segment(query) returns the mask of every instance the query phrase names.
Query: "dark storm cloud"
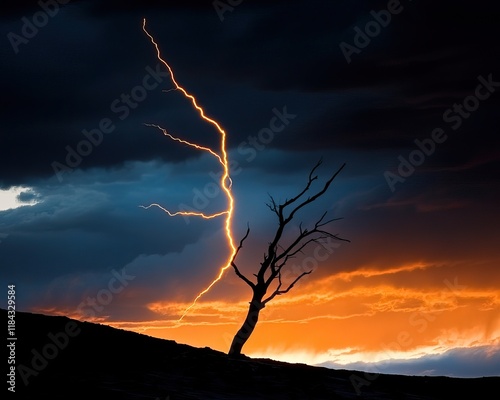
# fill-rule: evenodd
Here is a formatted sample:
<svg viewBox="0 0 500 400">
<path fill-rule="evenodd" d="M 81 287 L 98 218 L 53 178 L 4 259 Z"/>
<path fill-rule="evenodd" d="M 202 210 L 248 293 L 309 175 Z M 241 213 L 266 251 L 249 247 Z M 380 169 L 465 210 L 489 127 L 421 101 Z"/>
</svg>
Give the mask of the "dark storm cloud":
<svg viewBox="0 0 500 400">
<path fill-rule="evenodd" d="M 161 93 L 161 88 L 171 88 L 170 83 L 149 92 L 146 99 L 122 121 L 125 111 L 118 112 L 111 104 L 143 81 L 147 67 L 155 69 L 157 62 L 150 44 L 140 28 L 141 12 L 150 17 L 150 27 L 181 82 L 189 82 L 189 86 L 215 116 L 226 114 L 223 121 L 231 132 L 230 145 L 236 147 L 250 134 L 258 132 L 270 111 L 301 93 L 328 93 L 330 97 L 311 97 L 308 110 L 296 107 L 291 112 L 300 114 L 302 121 L 291 128 L 286 141 L 274 141 L 272 147 L 297 150 L 338 147 L 368 148 L 372 146 L 392 148 L 407 147 L 411 140 L 436 125 L 444 108 L 467 95 L 478 74 L 488 74 L 498 66 L 494 47 L 485 39 L 494 32 L 494 9 L 484 19 L 480 6 L 470 7 L 463 2 L 406 4 L 402 13 L 393 16 L 390 25 L 348 64 L 339 47 L 340 42 L 353 40 L 355 25 L 363 28 L 370 18 L 370 11 L 387 8 L 386 2 L 333 3 L 313 2 L 306 5 L 300 2 L 245 2 L 238 6 L 221 23 L 211 2 L 178 2 L 166 5 L 159 2 L 72 2 L 56 16 L 26 45 L 21 45 L 19 54 L 14 55 L 6 39 L 3 43 L 8 62 L 3 65 L 7 77 L 2 105 L 5 134 L 2 140 L 1 166 L 11 172 L 1 178 L 3 186 L 53 174 L 53 161 L 65 164 L 69 146 L 74 150 L 84 137 L 81 130 L 97 129 L 102 118 L 111 118 L 116 129 L 77 168 L 115 166 L 129 160 L 147 160 L 157 158 L 179 161 L 197 155 L 173 146 L 162 146 L 162 138 L 142 126 L 143 122 L 160 122 L 174 132 L 196 132 L 190 137 L 196 140 L 214 135 L 192 122 L 193 113 L 179 111 L 184 103 L 172 94 Z M 19 20 L 11 19 L 1 32 L 18 31 L 21 25 Z M 354 90 L 365 100 L 361 104 L 354 104 L 348 93 Z M 492 96 L 488 108 L 498 104 L 498 96 Z M 382 101 L 369 93 L 385 94 Z M 477 117 L 471 131 L 482 122 Z M 199 74 L 199 65 L 203 65 L 204 75 Z M 454 18 L 448 17 L 452 6 Z"/>
<path fill-rule="evenodd" d="M 5 66 L 5 74 L 11 78 L 6 82 L 2 113 L 5 121 L 1 163 L 11 174 L 2 177 L 3 186 L 40 176 L 51 176 L 54 161 L 68 166 L 67 157 L 85 138 L 83 131 L 98 129 L 102 119 L 111 119 L 114 131 L 81 162 L 73 162 L 77 168 L 118 165 L 127 160 L 146 160 L 154 158 L 181 160 L 193 155 L 182 148 L 162 147 L 162 136 L 142 126 L 144 122 L 168 122 L 169 131 L 185 135 L 186 131 L 196 133 L 186 139 L 197 140 L 212 137 L 206 144 L 216 146 L 213 129 L 208 135 L 206 125 L 202 129 L 193 112 L 185 108 L 186 101 L 175 95 L 167 96 L 160 90 L 172 88 L 172 84 L 159 67 L 151 45 L 141 29 L 141 18 L 128 12 L 112 18 L 106 13 L 89 16 L 84 12 L 90 6 L 86 3 L 78 3 L 75 7 L 61 11 L 27 45 L 20 45 L 19 54 L 14 56 L 9 48 L 5 49 L 9 62 Z M 228 111 L 228 103 L 237 104 L 232 100 L 238 92 L 220 82 L 212 83 L 197 72 L 200 59 L 194 59 L 186 49 L 201 48 L 201 56 L 210 72 L 210 46 L 218 48 L 219 44 L 216 38 L 225 28 L 216 17 L 215 11 L 210 9 L 210 14 L 203 17 L 176 13 L 164 13 L 161 25 L 152 21 L 151 29 L 160 42 L 166 41 L 165 51 L 175 70 L 182 71 L 176 76 L 182 81 L 189 81 L 203 104 L 214 104 L 215 113 Z M 147 83 L 150 87 L 161 73 L 159 85 L 147 92 L 147 97 L 129 105 L 123 97 L 144 85 L 144 78 L 153 74 Z M 5 33 L 19 30 L 19 21 L 13 21 L 4 26 Z M 252 107 L 258 100 L 258 93 L 253 93 L 244 100 Z M 265 110 L 253 110 L 252 118 L 257 129 L 259 121 L 255 115 Z M 267 103 L 266 113 L 280 104 Z M 214 101 L 211 92 L 217 88 L 218 100 Z M 242 140 L 232 139 L 238 144 Z"/>
<path fill-rule="evenodd" d="M 419 2 L 405 5 L 405 9 L 398 15 L 393 15 L 390 23 L 380 35 L 371 39 L 370 44 L 358 54 L 353 54 L 351 64 L 347 63 L 340 51 L 332 52 L 319 69 L 315 63 L 308 64 L 310 70 L 294 77 L 282 78 L 299 84 L 305 90 L 332 90 L 349 99 L 348 94 L 355 89 L 361 97 L 358 107 L 350 103 L 334 104 L 322 115 L 311 121 L 311 125 L 297 132 L 295 142 L 304 136 L 306 128 L 311 128 L 309 135 L 323 136 L 321 130 L 330 132 L 326 140 L 326 144 L 359 148 L 402 148 L 411 146 L 413 139 L 424 137 L 435 127 L 443 125 L 443 112 L 473 93 L 478 83 L 478 76 L 486 77 L 498 70 L 499 64 L 496 55 L 498 43 L 490 40 L 498 28 L 492 15 L 497 15 L 498 10 L 490 8 L 488 17 L 484 19 L 484 8 L 463 2 L 445 3 Z M 496 92 L 464 126 L 460 134 L 472 133 L 493 144 L 498 142 L 493 132 L 499 121 L 491 117 L 493 110 L 498 107 L 500 97 Z M 353 26 L 363 29 L 370 18 L 359 17 L 350 19 L 350 25 L 337 27 L 338 31 L 342 31 L 342 40 L 352 44 L 355 33 Z M 455 141 L 456 148 L 469 148 L 468 141 Z M 369 91 L 378 93 L 376 98 L 362 98 Z M 311 145 L 319 142 L 312 140 Z M 288 73 L 295 73 L 292 68 Z"/>
<path fill-rule="evenodd" d="M 296 131 L 293 138 L 287 144 L 288 148 L 317 148 L 325 145 L 366 149 L 412 147 L 414 138 L 423 138 L 430 134 L 432 129 L 443 125 L 443 114 L 448 108 L 460 103 L 468 96 L 473 94 L 478 82 L 478 76 L 486 77 L 498 70 L 497 43 L 490 40 L 498 29 L 493 16 L 499 11 L 490 8 L 488 17 L 484 19 L 484 8 L 463 2 L 444 3 L 419 2 L 405 5 L 405 9 L 400 14 L 392 16 L 392 21 L 379 36 L 372 38 L 370 44 L 358 54 L 352 55 L 352 62 L 348 65 L 337 45 L 343 40 L 352 44 L 355 35 L 354 26 L 363 29 L 370 20 L 369 9 L 380 10 L 374 5 L 367 6 L 365 13 L 348 16 L 328 33 L 337 35 L 332 41 L 335 51 L 311 52 L 303 68 L 284 68 L 280 75 L 267 74 L 269 81 L 265 88 L 282 89 L 287 88 L 282 82 L 288 82 L 288 88 L 323 91 L 330 90 L 347 100 L 333 103 L 329 108 Z M 470 150 L 470 140 L 490 143 L 493 147 L 499 143 L 494 131 L 499 121 L 492 116 L 500 101 L 500 97 L 495 92 L 480 108 L 461 129 L 460 136 L 475 135 L 465 140 L 455 140 L 449 153 L 454 154 Z M 358 105 L 350 103 L 349 94 L 355 90 L 358 97 Z M 377 93 L 376 97 L 363 97 L 370 92 Z M 312 139 L 306 143 L 302 140 L 306 135 Z M 440 157 L 449 158 L 443 150 Z"/>
<path fill-rule="evenodd" d="M 138 206 L 155 201 L 162 201 L 176 208 L 183 200 L 182 193 L 189 195 L 194 181 L 185 185 L 186 191 L 182 191 L 183 183 L 174 184 L 171 179 L 157 178 L 150 172 L 155 171 L 169 175 L 167 169 L 153 163 L 132 165 L 116 171 L 93 170 L 90 174 L 72 178 L 71 185 L 47 185 L 44 181 L 33 187 L 40 204 L 2 212 L 2 232 L 9 232 L 9 240 L 2 243 L 1 251 L 3 263 L 16 266 L 15 270 L 3 270 L 3 279 L 7 276 L 20 279 L 26 273 L 33 279 L 50 281 L 54 275 L 98 271 L 121 267 L 134 259 L 140 254 L 162 254 L 181 251 L 187 243 L 196 242 L 206 229 L 213 229 L 213 224 L 204 224 L 193 219 L 188 226 L 182 218 L 167 220 L 167 216 L 155 209 L 145 210 Z M 116 176 L 116 180 L 110 182 L 110 176 Z M 171 193 L 175 184 L 177 193 Z M 176 231 L 175 237 L 170 236 Z"/>
<path fill-rule="evenodd" d="M 88 6 L 94 12 L 100 15 L 110 13 L 125 12 L 123 13 L 142 11 L 150 9 L 178 9 L 178 8 L 195 10 L 198 9 L 206 9 L 212 6 L 211 0 L 187 0 L 180 2 L 167 2 L 159 0 L 145 0 L 140 2 L 132 0 L 117 1 L 115 0 L 64 0 L 60 1 L 56 0 L 17 0 L 19 1 L 7 3 L 3 9 L 2 17 L 17 16 L 38 11 L 42 8 L 40 4 L 46 4 L 51 5 L 55 2 L 60 6 L 75 4 Z"/>
<path fill-rule="evenodd" d="M 460 114 L 454 112 L 450 114 L 454 119 L 453 124 L 445 120 L 443 115 L 457 104 L 462 106 L 464 98 L 474 94 L 474 89 L 477 85 L 477 80 L 475 85 L 471 85 L 468 93 L 442 102 L 441 106 L 437 104 L 426 109 L 419 104 L 412 104 L 395 94 L 393 99 L 383 98 L 391 95 L 381 94 L 381 99 L 375 104 L 368 105 L 369 100 L 363 101 L 360 94 L 360 102 L 365 104 L 366 108 L 355 109 L 346 98 L 343 105 L 329 109 L 296 129 L 293 135 L 283 146 L 290 148 L 296 148 L 303 145 L 303 139 L 307 134 L 309 149 L 322 148 L 326 145 L 332 148 L 338 147 L 364 150 L 377 149 L 392 149 L 396 152 L 415 146 L 414 141 L 430 137 L 435 127 L 447 130 L 447 142 L 440 146 L 439 158 L 448 158 L 452 155 L 465 157 L 469 157 L 474 148 L 480 147 L 484 149 L 484 144 L 488 143 L 493 147 L 497 147 L 499 138 L 495 133 L 497 121 L 495 110 L 498 106 L 500 95 L 494 93 L 491 98 L 480 103 L 478 109 L 467 118 L 460 118 L 460 129 L 452 130 Z"/>
<path fill-rule="evenodd" d="M 397 88 L 410 88 L 417 93 L 427 95 L 444 89 L 445 93 L 451 90 L 455 92 L 462 89 L 479 74 L 494 71 L 498 65 L 498 60 L 493 50 L 499 46 L 492 39 L 498 32 L 497 21 L 499 10 L 493 7 L 484 7 L 488 2 L 480 2 L 473 5 L 465 1 L 436 3 L 431 1 L 408 2 L 401 0 L 402 12 L 393 16 L 386 28 L 381 28 L 381 33 L 370 40 L 366 47 L 359 49 L 361 54 L 354 54 L 349 65 L 346 61 L 339 46 L 341 41 L 354 45 L 355 27 L 364 31 L 368 22 L 375 20 L 369 11 L 387 10 L 387 2 L 368 3 L 363 10 L 358 9 L 356 14 L 346 13 L 340 24 L 332 28 L 337 32 L 339 41 L 331 44 L 335 52 L 323 54 L 329 55 L 325 68 L 331 73 L 303 74 L 303 81 L 314 79 L 309 85 L 312 89 L 315 85 L 318 90 L 363 87 L 369 86 L 374 87 L 393 85 Z M 308 65 L 313 67 L 314 63 Z"/>
</svg>

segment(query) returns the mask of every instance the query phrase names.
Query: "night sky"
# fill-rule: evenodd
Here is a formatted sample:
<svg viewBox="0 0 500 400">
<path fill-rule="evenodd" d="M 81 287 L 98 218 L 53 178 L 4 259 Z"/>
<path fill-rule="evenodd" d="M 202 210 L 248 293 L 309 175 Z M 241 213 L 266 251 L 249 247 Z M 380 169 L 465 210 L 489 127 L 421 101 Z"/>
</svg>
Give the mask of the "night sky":
<svg viewBox="0 0 500 400">
<path fill-rule="evenodd" d="M 500 175 L 500 9 L 490 1 L 293 1 L 46 1 L 20 1 L 3 4 L 0 18 L 2 74 L 0 149 L 0 283 L 16 285 L 18 309 L 94 321 L 192 345 L 225 351 L 244 318 L 252 292 L 231 270 L 178 322 L 180 315 L 216 276 L 230 253 L 224 234 L 224 218 L 170 217 L 158 208 L 140 208 L 155 202 L 172 211 L 220 212 L 228 206 L 218 183 L 222 167 L 213 156 L 169 139 L 149 124 L 158 124 L 177 137 L 219 150 L 220 137 L 175 87 L 142 28 L 143 18 L 179 82 L 226 131 L 235 207 L 232 229 L 238 242 L 249 224 L 250 234 L 237 259 L 248 276 L 257 270 L 278 222 L 266 205 L 270 195 L 282 202 L 301 191 L 312 167 L 322 158 L 316 189 L 346 162 L 327 194 L 298 215 L 287 239 L 328 211 L 328 216 L 343 218 L 330 226 L 332 232 L 351 240 L 313 246 L 289 263 L 289 277 L 314 268 L 314 272 L 263 310 L 255 332 L 243 349 L 246 354 L 296 362 L 395 373 L 460 376 L 500 375 L 500 192 L 498 182 Z"/>
</svg>

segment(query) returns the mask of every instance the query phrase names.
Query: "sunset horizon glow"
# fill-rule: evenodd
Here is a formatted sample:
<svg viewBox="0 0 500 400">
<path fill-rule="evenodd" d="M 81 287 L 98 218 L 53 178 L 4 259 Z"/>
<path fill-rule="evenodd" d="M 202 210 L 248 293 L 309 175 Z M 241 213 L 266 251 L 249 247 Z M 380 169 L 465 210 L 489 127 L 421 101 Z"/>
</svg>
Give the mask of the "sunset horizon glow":
<svg viewBox="0 0 500 400">
<path fill-rule="evenodd" d="M 500 348 L 499 290 L 495 287 L 479 289 L 469 279 L 467 286 L 452 274 L 455 269 L 451 265 L 417 263 L 388 269 L 361 268 L 348 273 L 339 273 L 314 280 L 314 275 L 289 293 L 274 300 L 263 310 L 255 331 L 246 345 L 243 353 L 251 357 L 274 359 L 287 362 L 340 367 L 356 366 L 369 371 L 383 370 L 379 363 L 394 360 L 417 360 L 423 357 L 438 356 L 454 350 L 466 350 L 489 351 L 493 361 Z M 95 320 L 110 326 L 198 347 L 208 347 L 226 353 L 234 334 L 240 325 L 248 306 L 248 297 L 225 301 L 212 294 L 213 301 L 200 301 L 181 323 L 175 317 L 191 303 L 166 301 L 148 304 L 148 309 L 158 318 L 150 321 L 123 321 Z M 423 288 L 419 286 L 430 270 L 437 272 L 443 279 Z M 409 275 L 414 284 L 401 287 L 395 285 L 403 275 Z M 45 310 L 52 314 L 73 316 L 69 310 Z M 239 283 L 226 278 L 221 284 L 222 289 L 228 279 L 232 285 Z M 421 371 L 432 376 L 434 371 Z"/>
</svg>

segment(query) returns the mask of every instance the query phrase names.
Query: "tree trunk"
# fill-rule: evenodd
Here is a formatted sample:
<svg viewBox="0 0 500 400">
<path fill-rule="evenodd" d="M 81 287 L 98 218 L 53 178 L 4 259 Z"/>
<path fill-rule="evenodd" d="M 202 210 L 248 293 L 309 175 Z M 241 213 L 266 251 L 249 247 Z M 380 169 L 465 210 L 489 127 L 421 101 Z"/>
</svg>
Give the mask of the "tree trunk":
<svg viewBox="0 0 500 400">
<path fill-rule="evenodd" d="M 262 301 L 263 295 L 258 295 L 254 293 L 252 300 L 250 303 L 248 312 L 245 321 L 234 337 L 228 354 L 233 356 L 237 356 L 241 355 L 241 351 L 243 346 L 246 342 L 252 333 L 258 321 L 259 313 L 264 307 L 261 301 Z"/>
</svg>

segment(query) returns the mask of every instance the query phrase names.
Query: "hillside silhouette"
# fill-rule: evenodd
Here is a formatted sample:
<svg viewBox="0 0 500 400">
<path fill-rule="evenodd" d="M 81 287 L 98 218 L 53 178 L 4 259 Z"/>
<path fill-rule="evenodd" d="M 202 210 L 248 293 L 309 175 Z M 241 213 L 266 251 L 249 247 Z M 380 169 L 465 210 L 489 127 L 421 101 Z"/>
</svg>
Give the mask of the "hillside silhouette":
<svg viewBox="0 0 500 400">
<path fill-rule="evenodd" d="M 380 375 L 359 388 L 359 395 L 353 385 L 353 379 L 367 379 L 363 372 L 330 369 L 299 364 L 292 364 L 265 359 L 235 358 L 208 348 L 197 348 L 103 325 L 72 320 L 68 318 L 21 312 L 16 313 L 16 363 L 18 370 L 15 395 L 9 392 L 9 398 L 32 399 L 48 398 L 55 399 L 82 398 L 179 400 L 184 399 L 244 400 L 251 399 L 413 399 L 443 399 L 458 398 L 467 393 L 472 393 L 474 398 L 489 398 L 489 393 L 496 393 L 500 383 L 500 377 L 466 379 L 442 377 L 426 377 L 391 375 Z M 7 311 L 1 309 L 2 320 L 7 321 Z M 22 377 L 18 371 L 22 364 Z"/>
</svg>

